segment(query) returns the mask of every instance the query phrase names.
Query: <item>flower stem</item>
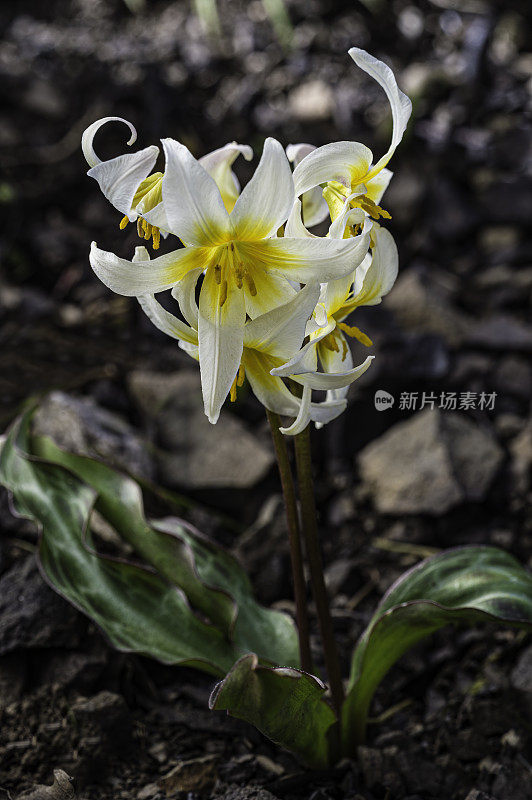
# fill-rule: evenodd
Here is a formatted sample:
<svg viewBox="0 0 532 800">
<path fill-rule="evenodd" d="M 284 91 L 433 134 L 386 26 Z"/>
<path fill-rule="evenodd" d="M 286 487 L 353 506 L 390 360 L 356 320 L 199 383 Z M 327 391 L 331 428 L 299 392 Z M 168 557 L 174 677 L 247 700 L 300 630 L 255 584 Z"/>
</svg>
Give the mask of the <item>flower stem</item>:
<svg viewBox="0 0 532 800">
<path fill-rule="evenodd" d="M 309 624 L 306 600 L 306 588 L 304 575 L 299 524 L 293 477 L 288 454 L 288 450 L 284 436 L 279 430 L 282 423 L 278 415 L 266 409 L 267 417 L 270 425 L 282 486 L 288 527 L 290 552 L 296 609 L 296 617 L 298 633 L 301 669 L 310 673 L 312 669 L 309 634 Z"/>
<path fill-rule="evenodd" d="M 310 432 L 308 425 L 305 430 L 295 436 L 296 461 L 304 537 L 314 597 L 316 604 L 326 666 L 333 702 L 339 718 L 344 696 L 339 658 L 333 631 L 332 621 L 324 578 L 322 560 L 319 544 L 311 460 Z"/>
</svg>

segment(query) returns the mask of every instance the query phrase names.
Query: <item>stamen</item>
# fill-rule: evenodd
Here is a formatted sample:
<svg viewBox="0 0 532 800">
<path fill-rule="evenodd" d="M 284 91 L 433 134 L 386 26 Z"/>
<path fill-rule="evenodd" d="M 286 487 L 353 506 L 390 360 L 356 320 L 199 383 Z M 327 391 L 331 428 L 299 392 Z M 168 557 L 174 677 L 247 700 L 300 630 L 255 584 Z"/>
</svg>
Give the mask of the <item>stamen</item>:
<svg viewBox="0 0 532 800">
<path fill-rule="evenodd" d="M 243 363 L 241 363 L 239 367 L 237 378 L 237 386 L 240 387 L 244 384 L 245 376 L 245 368 Z"/>
<path fill-rule="evenodd" d="M 144 228 L 145 226 L 144 239 L 148 241 L 151 237 L 151 226 L 149 223 L 145 222 Z"/>
<path fill-rule="evenodd" d="M 350 337 L 357 339 L 359 342 L 368 347 L 371 347 L 373 344 L 372 340 L 357 327 L 355 326 L 349 326 L 342 322 L 337 323 L 339 328 L 343 331 Z"/>
<path fill-rule="evenodd" d="M 227 280 L 224 280 L 222 284 L 221 285 L 220 293 L 219 302 L 220 307 L 222 307 L 226 301 L 227 299 L 228 289 L 228 285 Z"/>
<path fill-rule="evenodd" d="M 122 230 L 126 227 L 129 222 L 129 220 L 127 216 L 124 216 L 120 222 L 119 227 Z"/>
<path fill-rule="evenodd" d="M 235 402 L 237 398 L 237 383 L 238 373 L 235 377 L 230 390 L 230 400 L 231 402 Z"/>
<path fill-rule="evenodd" d="M 221 283 L 221 277 L 222 269 L 220 264 L 216 264 L 214 268 L 214 275 L 215 283 L 218 285 L 222 284 Z"/>
<path fill-rule="evenodd" d="M 254 298 L 257 294 L 257 289 L 253 279 L 250 273 L 246 270 L 244 273 L 244 278 L 246 282 L 249 292 Z"/>
<path fill-rule="evenodd" d="M 235 279 L 238 289 L 242 289 L 243 285 L 243 277 L 244 273 L 243 269 L 242 264 L 238 264 L 235 268 L 234 270 L 235 274 Z"/>
<path fill-rule="evenodd" d="M 160 229 L 154 226 L 152 226 L 152 230 L 153 248 L 155 250 L 159 249 L 160 243 Z"/>
<path fill-rule="evenodd" d="M 144 234 L 143 227 L 143 220 L 140 216 L 137 219 L 137 233 L 140 238 L 143 238 Z"/>
</svg>

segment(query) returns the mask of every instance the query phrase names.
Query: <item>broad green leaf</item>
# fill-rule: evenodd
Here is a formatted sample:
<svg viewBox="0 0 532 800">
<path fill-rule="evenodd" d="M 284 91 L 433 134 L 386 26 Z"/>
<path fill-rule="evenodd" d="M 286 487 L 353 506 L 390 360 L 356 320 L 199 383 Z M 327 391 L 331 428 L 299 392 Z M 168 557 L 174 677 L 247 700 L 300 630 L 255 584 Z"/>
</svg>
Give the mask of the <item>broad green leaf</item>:
<svg viewBox="0 0 532 800">
<path fill-rule="evenodd" d="M 24 426 L 16 425 L 5 440 L 0 456 L 0 480 L 11 492 L 18 512 L 37 523 L 41 530 L 39 557 L 45 575 L 55 589 L 74 605 L 89 616 L 106 634 L 117 649 L 149 655 L 165 663 L 193 666 L 215 675 L 222 675 L 242 653 L 220 631 L 200 620 L 191 609 L 183 593 L 148 569 L 97 554 L 92 547 L 89 524 L 96 497 L 94 490 L 60 467 L 30 458 L 23 448 L 28 420 Z"/>
<path fill-rule="evenodd" d="M 294 623 L 287 614 L 262 607 L 254 598 L 249 578 L 236 559 L 181 520 L 169 519 L 148 522 L 144 515 L 141 491 L 137 483 L 131 478 L 96 460 L 63 451 L 49 438 L 35 437 L 32 444 L 33 451 L 48 461 L 59 464 L 93 487 L 98 494 L 95 508 L 104 515 L 123 538 L 166 579 L 179 586 L 185 593 L 193 608 L 197 609 L 223 631 L 230 640 L 234 640 L 241 652 L 254 652 L 269 663 L 298 666 L 298 646 Z"/>
<path fill-rule="evenodd" d="M 485 546 L 468 546 L 450 550 L 422 562 L 401 576 L 385 595 L 354 651 L 347 697 L 343 710 L 343 749 L 345 755 L 353 755 L 357 745 L 364 740 L 367 715 L 374 692 L 388 670 L 406 651 L 424 637 L 450 623 L 469 623 L 488 622 L 532 629 L 532 576 L 510 555 L 496 548 Z"/>
<path fill-rule="evenodd" d="M 239 660 L 224 679 L 215 687 L 209 702 L 210 708 L 216 710 L 226 710 L 229 714 L 252 724 L 271 740 L 297 755 L 307 764 L 316 768 L 324 768 L 335 762 L 338 752 L 337 733 L 337 720 L 333 710 L 324 697 L 326 688 L 320 680 L 313 675 L 291 668 L 272 668 L 261 666 L 254 654 L 249 654 Z"/>
<path fill-rule="evenodd" d="M 206 664 L 209 671 L 223 675 L 243 653 L 256 652 L 269 663 L 298 665 L 297 638 L 292 620 L 286 614 L 263 608 L 254 600 L 248 578 L 234 558 L 182 521 L 170 518 L 149 524 L 144 515 L 141 490 L 134 480 L 96 460 L 61 451 L 50 439 L 29 437 L 31 411 L 15 424 L 4 446 L 0 462 L 0 482 L 7 486 L 21 510 L 43 528 L 40 549 L 41 563 L 52 585 L 97 622 L 117 647 L 142 652 L 166 662 Z M 95 552 L 90 541 L 90 519 L 94 507 L 154 570 L 155 574 L 134 564 L 120 564 Z M 161 618 L 162 591 L 180 608 Z M 143 600 L 129 610 L 129 597 L 135 602 L 135 578 L 144 588 Z M 157 622 L 150 639 L 150 612 Z M 147 601 L 148 590 L 155 592 L 156 600 Z M 122 624 L 128 629 L 119 635 L 116 631 Z M 107 606 L 100 608 L 100 598 L 105 598 Z"/>
</svg>

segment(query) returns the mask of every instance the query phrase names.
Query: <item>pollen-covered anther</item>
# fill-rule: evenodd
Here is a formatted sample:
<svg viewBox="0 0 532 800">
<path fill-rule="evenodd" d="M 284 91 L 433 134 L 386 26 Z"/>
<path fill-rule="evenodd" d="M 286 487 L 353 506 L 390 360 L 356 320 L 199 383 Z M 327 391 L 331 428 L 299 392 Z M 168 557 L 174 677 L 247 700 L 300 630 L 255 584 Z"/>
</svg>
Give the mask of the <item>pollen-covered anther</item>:
<svg viewBox="0 0 532 800">
<path fill-rule="evenodd" d="M 234 267 L 235 281 L 238 289 L 242 289 L 243 285 L 244 272 L 243 265 L 239 264 Z"/>
<path fill-rule="evenodd" d="M 238 370 L 237 374 L 236 374 L 230 390 L 230 401 L 235 402 L 237 398 L 237 387 L 241 387 L 244 383 L 245 377 L 245 366 L 241 363 Z"/>
<path fill-rule="evenodd" d="M 247 288 L 251 296 L 255 297 L 257 294 L 257 289 L 254 281 L 251 275 L 247 269 L 244 273 L 244 279 L 246 283 Z"/>
<path fill-rule="evenodd" d="M 373 344 L 372 340 L 356 326 L 350 326 L 340 321 L 337 326 L 348 336 L 357 339 L 361 343 L 367 347 L 371 347 Z"/>
<path fill-rule="evenodd" d="M 143 225 L 144 220 L 140 217 L 138 217 L 137 220 L 137 233 L 140 238 L 144 238 L 144 234 Z"/>
<path fill-rule="evenodd" d="M 227 299 L 228 291 L 228 285 L 227 280 L 223 280 L 221 284 L 219 300 L 219 306 L 222 307 L 225 303 Z"/>
<path fill-rule="evenodd" d="M 222 269 L 220 264 L 216 264 L 214 267 L 214 279 L 216 284 L 219 285 L 221 284 L 222 274 Z"/>
<path fill-rule="evenodd" d="M 126 214 L 126 216 L 124 216 L 120 222 L 119 227 L 122 230 L 127 226 L 129 222 L 129 219 Z"/>
</svg>

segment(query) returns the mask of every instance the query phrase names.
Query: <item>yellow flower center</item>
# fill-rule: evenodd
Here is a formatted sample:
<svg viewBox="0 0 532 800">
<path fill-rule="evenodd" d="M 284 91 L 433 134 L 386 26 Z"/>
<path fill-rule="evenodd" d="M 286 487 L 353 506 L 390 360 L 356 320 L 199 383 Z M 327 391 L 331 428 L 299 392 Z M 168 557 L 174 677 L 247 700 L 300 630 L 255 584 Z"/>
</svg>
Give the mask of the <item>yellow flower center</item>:
<svg viewBox="0 0 532 800">
<path fill-rule="evenodd" d="M 349 189 L 338 181 L 328 181 L 323 191 L 323 196 L 329 207 L 330 215 L 332 220 L 336 219 L 344 209 L 345 200 L 352 193 Z M 391 215 L 387 211 L 377 204 L 369 197 L 365 194 L 361 194 L 351 199 L 349 204 L 351 208 L 359 208 L 377 221 L 381 217 L 385 219 L 391 219 Z"/>
<path fill-rule="evenodd" d="M 228 286 L 228 281 L 233 280 L 239 290 L 245 288 L 253 297 L 257 295 L 257 289 L 250 270 L 240 258 L 233 242 L 219 248 L 215 265 L 211 267 L 214 271 L 214 278 L 217 285 L 221 286 L 219 301 L 220 306 L 223 306 L 227 298 Z"/>
</svg>

